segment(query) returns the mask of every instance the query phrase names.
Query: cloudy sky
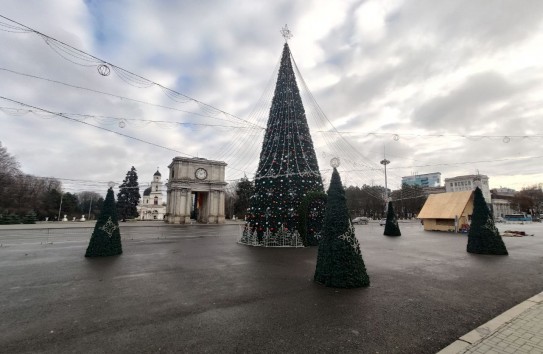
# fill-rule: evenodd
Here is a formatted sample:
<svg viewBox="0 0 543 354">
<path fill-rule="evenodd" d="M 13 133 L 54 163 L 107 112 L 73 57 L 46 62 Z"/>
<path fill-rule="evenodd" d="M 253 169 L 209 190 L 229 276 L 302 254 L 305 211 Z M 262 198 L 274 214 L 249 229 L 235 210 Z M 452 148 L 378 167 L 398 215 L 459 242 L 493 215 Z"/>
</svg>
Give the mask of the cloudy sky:
<svg viewBox="0 0 543 354">
<path fill-rule="evenodd" d="M 158 166 L 166 178 L 168 165 L 174 156 L 196 156 L 228 162 L 227 180 L 254 175 L 284 39 L 278 31 L 287 23 L 294 36 L 288 43 L 304 82 L 298 77 L 323 178 L 329 176 L 329 159 L 340 156 L 342 177 L 346 184 L 385 184 L 381 161 L 386 152 L 389 187 L 398 188 L 404 175 L 441 172 L 443 178 L 479 173 L 489 175 L 491 188 L 503 186 L 518 189 L 543 182 L 543 101 L 543 2 L 538 0 L 514 1 L 440 1 L 428 0 L 344 1 L 298 0 L 280 1 L 93 1 L 62 0 L 40 1 L 4 0 L 0 5 L 0 23 L 0 82 L 0 121 L 0 142 L 20 161 L 23 172 L 39 176 L 62 178 L 66 191 L 105 191 L 107 181 L 121 182 L 131 165 L 137 168 L 141 185 L 149 182 Z M 97 68 L 101 60 L 118 66 L 107 77 L 99 74 Z M 9 21 L 13 20 L 60 41 L 56 42 Z M 96 60 L 64 46 L 61 42 L 94 56 Z M 43 111 L 64 114 L 58 116 Z"/>
</svg>

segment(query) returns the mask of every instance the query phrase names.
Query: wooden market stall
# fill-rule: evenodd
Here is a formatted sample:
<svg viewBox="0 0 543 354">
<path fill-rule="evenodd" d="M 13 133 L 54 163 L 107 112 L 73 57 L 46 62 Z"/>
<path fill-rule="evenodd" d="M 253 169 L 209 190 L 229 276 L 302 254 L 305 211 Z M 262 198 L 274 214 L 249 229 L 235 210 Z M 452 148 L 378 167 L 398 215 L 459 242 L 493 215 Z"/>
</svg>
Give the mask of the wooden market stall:
<svg viewBox="0 0 543 354">
<path fill-rule="evenodd" d="M 454 192 L 435 194 L 429 195 L 427 200 L 417 217 L 422 220 L 425 231 L 441 231 L 458 232 L 466 228 L 470 222 L 473 209 L 473 191 L 463 191 L 461 192 Z"/>
</svg>

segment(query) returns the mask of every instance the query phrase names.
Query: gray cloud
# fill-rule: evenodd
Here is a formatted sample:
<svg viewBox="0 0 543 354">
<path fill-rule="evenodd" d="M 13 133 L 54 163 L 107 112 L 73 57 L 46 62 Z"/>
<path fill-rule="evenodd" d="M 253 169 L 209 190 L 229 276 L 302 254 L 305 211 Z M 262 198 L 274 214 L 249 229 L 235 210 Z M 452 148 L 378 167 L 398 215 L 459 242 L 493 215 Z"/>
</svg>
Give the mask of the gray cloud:
<svg viewBox="0 0 543 354">
<path fill-rule="evenodd" d="M 467 80 L 447 94 L 441 97 L 437 97 L 423 104 L 415 110 L 412 120 L 416 125 L 434 130 L 439 130 L 446 131 L 453 127 L 456 131 L 466 132 L 472 130 L 479 124 L 486 124 L 485 119 L 488 119 L 484 114 L 485 109 L 492 103 L 498 103 L 514 95 L 518 90 L 515 86 L 506 81 L 503 77 L 493 72 L 486 72 L 477 74 L 468 78 Z"/>
<path fill-rule="evenodd" d="M 263 126 L 266 108 L 259 107 L 259 114 L 249 115 L 262 94 L 282 51 L 279 29 L 287 22 L 296 35 L 290 44 L 300 70 L 321 108 L 340 129 L 359 133 L 346 136 L 347 144 L 313 131 L 320 167 L 326 170 L 331 153 L 346 160 L 378 164 L 385 144 L 394 166 L 406 168 L 391 175 L 410 174 L 418 165 L 471 160 L 484 149 L 487 159 L 541 155 L 536 139 L 513 140 L 505 145 L 500 139 L 432 138 L 424 133 L 519 135 L 540 131 L 540 64 L 529 59 L 542 55 L 538 48 L 526 46 L 531 41 L 539 43 L 543 3 L 532 1 L 496 5 L 489 1 L 436 2 L 432 1 L 386 2 L 354 1 L 344 6 L 345 14 L 312 11 L 330 5 L 326 1 L 235 2 L 117 2 L 79 1 L 23 2 L 5 1 L 1 13 L 134 72 Z M 151 178 L 158 165 L 163 172 L 176 153 L 58 118 L 47 120 L 31 114 L 13 118 L 0 112 L 0 141 L 21 161 L 24 171 L 38 175 L 101 181 L 121 180 L 132 164 L 139 170 L 141 183 Z M 208 113 L 196 104 L 173 102 L 158 89 L 131 87 L 114 74 L 102 78 L 94 67 L 77 66 L 61 58 L 36 36 L 0 32 L 3 48 L 0 66 L 145 101 L 203 114 Z M 2 95 L 56 111 L 171 121 L 188 121 L 209 124 L 236 122 L 221 115 L 206 118 L 118 99 L 0 72 Z M 235 169 L 255 170 L 259 151 L 259 134 L 250 135 L 235 129 L 173 127 L 168 125 L 128 123 L 122 130 L 115 121 L 87 119 L 87 122 L 200 157 L 223 158 Z M 500 177 L 507 165 L 514 166 L 514 173 L 531 172 L 533 163 L 522 159 L 512 162 L 437 167 L 445 174 L 470 173 L 477 168 Z M 382 180 L 381 170 L 346 175 L 353 184 Z M 375 23 L 357 18 L 363 14 L 369 4 L 376 10 Z M 328 126 L 323 117 L 311 116 L 310 126 L 315 130 Z M 393 141 L 390 135 L 366 135 L 372 132 L 398 133 L 401 140 Z M 230 168 L 228 178 L 242 177 L 242 172 Z M 298 35 L 303 28 L 313 28 L 308 37 Z M 418 132 L 421 138 L 408 138 Z M 434 172 L 432 165 L 425 171 Z"/>
</svg>

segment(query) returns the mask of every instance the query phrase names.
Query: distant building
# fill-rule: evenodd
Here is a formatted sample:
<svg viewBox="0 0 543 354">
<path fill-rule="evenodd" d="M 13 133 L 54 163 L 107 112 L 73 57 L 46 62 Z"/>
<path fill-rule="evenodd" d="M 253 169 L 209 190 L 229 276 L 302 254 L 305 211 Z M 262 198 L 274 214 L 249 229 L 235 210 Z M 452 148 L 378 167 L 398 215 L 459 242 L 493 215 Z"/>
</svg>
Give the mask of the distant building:
<svg viewBox="0 0 543 354">
<path fill-rule="evenodd" d="M 484 175 L 464 175 L 451 178 L 445 178 L 445 184 L 446 192 L 474 191 L 477 186 L 482 190 L 483 196 L 487 204 L 491 204 L 491 195 L 489 187 L 488 176 Z"/>
<path fill-rule="evenodd" d="M 402 185 L 404 184 L 412 186 L 429 187 L 439 187 L 441 184 L 441 175 L 440 171 L 435 173 L 421 174 L 414 174 L 416 175 L 402 177 Z"/>
<path fill-rule="evenodd" d="M 491 189 L 492 209 L 494 218 L 500 217 L 504 217 L 505 215 L 518 213 L 518 211 L 513 209 L 511 202 L 517 192 L 513 189 L 500 187 L 500 188 Z"/>
<path fill-rule="evenodd" d="M 500 187 L 501 188 L 495 188 L 490 190 L 493 200 L 494 198 L 501 199 L 511 199 L 515 196 L 516 192 L 517 191 L 513 189 Z"/>
<path fill-rule="evenodd" d="M 140 200 L 140 204 L 138 205 L 139 219 L 142 220 L 163 220 L 166 212 L 166 207 L 163 203 L 163 198 L 162 189 L 163 185 L 161 181 L 161 173 L 157 170 L 153 176 L 153 181 L 151 182 L 151 186 L 144 190 L 142 199 Z"/>
<path fill-rule="evenodd" d="M 495 221 L 497 217 L 502 217 L 502 218 L 506 215 L 519 213 L 516 211 L 512 208 L 511 200 L 501 199 L 497 199 L 493 198 L 492 201 L 492 210 Z"/>
</svg>

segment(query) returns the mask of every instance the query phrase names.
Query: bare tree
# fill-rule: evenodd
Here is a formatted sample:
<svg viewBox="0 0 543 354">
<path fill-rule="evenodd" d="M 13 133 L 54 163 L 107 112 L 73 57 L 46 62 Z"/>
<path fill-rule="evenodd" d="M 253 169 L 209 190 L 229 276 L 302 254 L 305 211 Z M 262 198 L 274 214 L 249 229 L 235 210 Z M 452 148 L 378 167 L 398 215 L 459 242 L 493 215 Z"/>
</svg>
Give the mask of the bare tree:
<svg viewBox="0 0 543 354">
<path fill-rule="evenodd" d="M 5 175 L 11 176 L 15 176 L 21 173 L 20 170 L 20 165 L 16 158 L 10 154 L 4 146 L 3 147 L 0 141 L 0 178 Z"/>
</svg>

